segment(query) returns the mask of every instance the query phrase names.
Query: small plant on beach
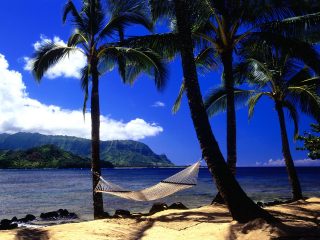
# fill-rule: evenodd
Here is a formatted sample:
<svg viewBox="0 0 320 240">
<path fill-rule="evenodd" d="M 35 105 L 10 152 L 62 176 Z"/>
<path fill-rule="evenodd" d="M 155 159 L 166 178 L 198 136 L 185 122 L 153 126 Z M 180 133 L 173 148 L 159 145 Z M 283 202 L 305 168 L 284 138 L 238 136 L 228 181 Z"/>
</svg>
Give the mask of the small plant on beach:
<svg viewBox="0 0 320 240">
<path fill-rule="evenodd" d="M 102 194 L 93 191 L 99 180 L 101 174 L 100 161 L 100 115 L 99 92 L 99 84 L 102 74 L 112 70 L 116 65 L 124 82 L 132 84 L 139 74 L 144 71 L 155 76 L 155 83 L 157 88 L 160 89 L 164 86 L 166 75 L 166 69 L 159 55 L 148 49 L 143 46 L 135 48 L 124 47 L 121 43 L 124 39 L 124 29 L 128 26 L 134 24 L 139 24 L 151 31 L 152 25 L 147 16 L 145 6 L 142 1 L 126 0 L 117 1 L 111 0 L 107 1 L 93 0 L 82 0 L 80 9 L 79 11 L 73 1 L 69 0 L 65 6 L 63 14 L 63 22 L 66 22 L 68 16 L 70 16 L 71 22 L 75 28 L 73 33 L 70 37 L 66 46 L 57 43 L 47 42 L 41 45 L 34 54 L 34 60 L 32 68 L 35 77 L 39 82 L 43 77 L 44 73 L 52 66 L 72 52 L 79 51 L 85 55 L 87 59 L 87 64 L 82 70 L 81 85 L 85 94 L 83 111 L 85 115 L 87 101 L 89 96 L 89 89 L 91 88 L 91 134 L 92 161 L 93 197 L 94 217 L 98 218 L 104 215 Z"/>
</svg>

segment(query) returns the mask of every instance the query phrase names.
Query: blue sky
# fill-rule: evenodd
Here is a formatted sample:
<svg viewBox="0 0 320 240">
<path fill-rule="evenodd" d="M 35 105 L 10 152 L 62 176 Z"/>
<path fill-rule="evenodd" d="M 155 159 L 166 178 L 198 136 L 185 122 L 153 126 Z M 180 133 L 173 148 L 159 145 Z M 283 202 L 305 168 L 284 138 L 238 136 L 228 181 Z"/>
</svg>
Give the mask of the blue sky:
<svg viewBox="0 0 320 240">
<path fill-rule="evenodd" d="M 76 117 L 80 117 L 82 122 L 82 116 L 78 114 L 82 109 L 83 94 L 80 88 L 79 80 L 75 77 L 59 77 L 52 79 L 44 78 L 41 84 L 36 83 L 29 71 L 25 70 L 25 57 L 31 57 L 34 50 L 34 44 L 45 38 L 66 41 L 73 28 L 68 24 L 63 25 L 61 19 L 62 11 L 65 0 L 39 0 L 19 1 L 3 1 L 0 16 L 1 25 L 0 52 L 2 56 L 2 66 L 0 73 L 8 73 L 7 84 L 0 80 L 0 84 L 11 89 L 22 89 L 24 95 L 22 100 L 29 102 L 35 106 L 32 110 L 23 108 L 20 113 L 7 99 L 7 109 L 0 117 L 0 128 L 1 132 L 30 131 L 36 131 L 33 125 L 42 126 L 39 131 L 45 133 L 70 133 L 66 128 L 72 128 Z M 123 85 L 115 70 L 101 77 L 100 86 L 101 114 L 105 116 L 106 130 L 104 137 L 108 138 L 108 134 L 120 135 L 123 139 L 130 138 L 137 139 L 147 144 L 157 153 L 165 153 L 176 165 L 189 164 L 198 159 L 201 155 L 191 120 L 185 96 L 180 110 L 175 116 L 171 112 L 171 108 L 178 92 L 182 78 L 180 59 L 178 58 L 169 65 L 170 74 L 167 86 L 162 92 L 158 92 L 154 86 L 152 79 L 145 76 L 140 77 L 133 86 Z M 257 162 L 261 164 L 278 165 L 282 157 L 279 124 L 272 102 L 265 100 L 258 104 L 255 115 L 252 120 L 248 121 L 246 107 L 237 111 L 238 143 L 238 157 L 240 166 L 255 166 Z M 225 114 L 221 114 L 211 119 L 212 129 L 224 154 L 226 149 L 226 123 Z M 205 94 L 212 87 L 219 85 L 220 81 L 221 69 L 214 73 L 199 77 L 202 93 Z M 293 132 L 292 123 L 287 120 L 288 132 L 290 137 L 292 156 L 301 164 L 308 162 L 305 152 L 295 150 L 297 144 L 292 141 Z M 300 132 L 309 129 L 309 124 L 313 121 L 300 114 Z M 143 34 L 140 28 L 131 28 L 130 33 Z M 50 116 L 56 113 L 60 114 L 55 123 Z M 47 118 L 42 119 L 42 111 L 49 112 Z M 2 91 L 3 102 L 9 91 Z M 79 130 L 79 136 L 86 136 L 87 132 Z M 164 106 L 154 107 L 156 102 L 164 103 Z M 58 132 L 60 120 L 64 126 Z M 10 76 L 15 79 L 19 87 L 14 86 L 15 81 L 11 80 Z M 120 131 L 111 129 L 119 127 Z M 25 106 L 29 104 L 16 103 Z M 22 75 L 16 76 L 17 71 Z M 47 129 L 46 122 L 51 128 Z M 85 126 L 88 127 L 88 121 Z"/>
</svg>

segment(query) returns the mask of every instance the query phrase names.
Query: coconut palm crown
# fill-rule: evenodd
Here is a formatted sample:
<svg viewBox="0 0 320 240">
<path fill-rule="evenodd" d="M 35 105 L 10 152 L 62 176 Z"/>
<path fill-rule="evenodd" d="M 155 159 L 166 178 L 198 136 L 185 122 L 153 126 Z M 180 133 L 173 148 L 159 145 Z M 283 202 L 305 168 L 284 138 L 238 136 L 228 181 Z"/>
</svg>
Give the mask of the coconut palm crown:
<svg viewBox="0 0 320 240">
<path fill-rule="evenodd" d="M 150 30 L 152 29 L 152 24 L 148 17 L 146 6 L 141 1 L 131 0 L 109 0 L 105 2 L 98 0 L 82 0 L 80 9 L 77 8 L 73 1 L 69 0 L 64 7 L 63 16 L 63 23 L 69 17 L 74 30 L 66 45 L 63 45 L 51 42 L 45 42 L 37 49 L 34 55 L 32 69 L 35 77 L 39 82 L 43 77 L 45 72 L 52 66 L 73 52 L 78 51 L 82 52 L 85 56 L 87 60 L 86 64 L 81 73 L 81 85 L 85 95 L 84 100 L 83 112 L 85 113 L 86 109 L 86 105 L 89 95 L 89 90 L 91 85 L 92 156 L 93 186 L 93 195 L 94 217 L 97 218 L 104 216 L 102 193 L 95 193 L 94 189 L 98 182 L 101 173 L 100 164 L 100 117 L 99 94 L 99 84 L 100 76 L 105 73 L 112 70 L 116 65 L 124 83 L 132 84 L 140 73 L 145 72 L 155 76 L 155 83 L 157 88 L 160 89 L 164 87 L 166 76 L 166 69 L 159 55 L 149 49 L 141 47 L 130 48 L 122 46 L 121 42 L 124 40 L 124 31 L 126 27 L 134 24 L 138 24 Z"/>
<path fill-rule="evenodd" d="M 320 77 L 315 74 L 311 69 L 298 59 L 290 56 L 288 53 L 265 46 L 263 51 L 248 52 L 247 60 L 243 64 L 243 72 L 247 79 L 248 83 L 254 87 L 254 90 L 250 91 L 251 96 L 248 101 L 249 111 L 249 119 L 253 116 L 255 107 L 259 100 L 265 97 L 272 100 L 275 104 L 275 109 L 278 115 L 280 125 L 282 144 L 282 150 L 292 189 L 293 200 L 302 199 L 302 193 L 300 183 L 295 169 L 290 150 L 286 127 L 284 110 L 288 111 L 290 119 L 294 122 L 294 137 L 297 138 L 298 134 L 298 116 L 299 111 L 312 117 L 318 121 L 320 120 Z"/>
</svg>

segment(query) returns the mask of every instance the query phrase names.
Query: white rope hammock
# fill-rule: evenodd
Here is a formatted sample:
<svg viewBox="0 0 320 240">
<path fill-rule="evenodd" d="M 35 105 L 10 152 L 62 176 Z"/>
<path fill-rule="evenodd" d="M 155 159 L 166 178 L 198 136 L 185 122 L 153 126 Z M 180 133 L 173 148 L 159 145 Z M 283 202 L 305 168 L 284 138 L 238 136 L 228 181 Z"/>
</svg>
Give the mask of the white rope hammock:
<svg viewBox="0 0 320 240">
<path fill-rule="evenodd" d="M 201 160 L 194 164 L 190 166 L 168 178 L 151 187 L 136 191 L 131 191 L 123 188 L 109 181 L 107 181 L 100 176 L 100 180 L 95 189 L 95 192 L 100 192 L 109 194 L 123 198 L 131 200 L 140 201 L 150 201 L 160 199 L 173 194 L 179 191 L 193 187 L 197 184 L 197 179 Z"/>
</svg>

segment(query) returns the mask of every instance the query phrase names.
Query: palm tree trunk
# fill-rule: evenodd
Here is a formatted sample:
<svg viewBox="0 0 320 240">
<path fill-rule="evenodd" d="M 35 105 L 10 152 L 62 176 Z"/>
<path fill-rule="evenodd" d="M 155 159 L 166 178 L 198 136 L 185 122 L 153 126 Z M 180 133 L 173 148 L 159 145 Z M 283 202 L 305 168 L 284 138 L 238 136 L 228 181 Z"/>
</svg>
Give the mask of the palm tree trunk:
<svg viewBox="0 0 320 240">
<path fill-rule="evenodd" d="M 233 53 L 231 49 L 221 53 L 221 57 L 224 68 L 224 75 L 225 85 L 227 93 L 227 165 L 234 176 L 236 174 L 237 152 L 236 153 L 237 148 L 236 141 L 236 113 L 235 109 L 234 90 L 233 66 L 233 57 L 232 55 Z M 212 202 L 213 203 L 215 202 L 220 203 L 224 203 L 219 191 Z"/>
<path fill-rule="evenodd" d="M 91 104 L 91 122 L 92 126 L 91 137 L 92 137 L 91 141 L 92 155 L 92 168 L 93 198 L 94 218 L 97 219 L 102 217 L 104 213 L 102 193 L 96 193 L 94 190 L 99 181 L 99 176 L 101 175 L 100 160 L 100 117 L 99 94 L 99 77 L 97 69 L 92 64 L 92 81 Z"/>
<path fill-rule="evenodd" d="M 272 216 L 255 204 L 246 194 L 242 189 L 236 180 L 225 162 L 216 140 L 212 132 L 206 111 L 203 103 L 197 76 L 196 67 L 194 60 L 193 45 L 191 34 L 190 24 L 187 16 L 190 16 L 187 6 L 186 0 L 175 0 L 175 9 L 180 45 L 180 51 L 181 55 L 183 72 L 186 90 L 186 93 L 193 123 L 202 152 L 204 158 L 220 192 L 222 197 L 226 203 L 233 218 L 234 219 L 240 222 L 246 222 L 258 218 L 263 218 L 269 221 L 274 220 Z"/>
<path fill-rule="evenodd" d="M 225 85 L 227 92 L 227 163 L 229 168 L 234 175 L 236 174 L 236 165 L 237 159 L 236 148 L 236 114 L 235 109 L 234 90 L 233 67 L 232 50 L 222 53 L 222 60 L 224 68 Z"/>
<path fill-rule="evenodd" d="M 293 160 L 291 154 L 288 139 L 286 128 L 285 119 L 283 110 L 282 105 L 280 102 L 276 102 L 276 110 L 278 114 L 280 125 L 281 132 L 282 146 L 282 151 L 284 158 L 289 179 L 292 189 L 293 200 L 298 200 L 303 198 L 300 183 Z"/>
</svg>

